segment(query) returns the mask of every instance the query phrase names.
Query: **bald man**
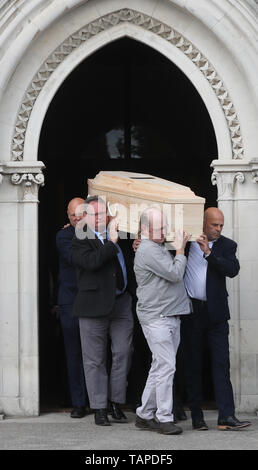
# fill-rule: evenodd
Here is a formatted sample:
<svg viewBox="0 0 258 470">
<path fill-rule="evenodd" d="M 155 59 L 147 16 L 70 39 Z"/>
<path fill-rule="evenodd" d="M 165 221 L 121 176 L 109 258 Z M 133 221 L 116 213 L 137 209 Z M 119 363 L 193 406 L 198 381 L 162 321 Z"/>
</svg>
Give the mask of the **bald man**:
<svg viewBox="0 0 258 470">
<path fill-rule="evenodd" d="M 236 255 L 237 244 L 232 240 L 221 235 L 224 224 L 224 215 L 218 208 L 210 207 L 204 213 L 203 233 L 196 241 L 191 243 L 185 275 L 185 285 L 193 305 L 193 313 L 183 319 L 181 330 L 186 376 L 186 382 L 189 406 L 191 413 L 193 429 L 200 431 L 208 429 L 202 410 L 202 379 L 203 349 L 204 339 L 208 341 L 211 357 L 211 363 L 214 389 L 218 412 L 218 429 L 223 430 L 231 429 L 236 430 L 249 426 L 250 422 L 240 422 L 235 416 L 235 409 L 233 393 L 230 377 L 229 342 L 228 343 L 229 328 L 228 321 L 230 317 L 228 302 L 228 295 L 226 287 L 226 277 L 234 278 L 238 274 L 240 267 Z"/>
<path fill-rule="evenodd" d="M 184 254 L 184 248 L 190 236 L 184 234 L 179 242 L 175 257 L 168 251 L 164 245 L 166 229 L 166 221 L 161 211 L 155 208 L 149 208 L 141 215 L 141 242 L 136 252 L 134 266 L 137 284 L 137 315 L 146 339 L 152 354 L 152 363 L 142 397 L 142 405 L 136 409 L 136 426 L 141 429 L 159 432 L 166 435 L 174 435 L 182 433 L 182 429 L 174 424 L 173 407 L 173 382 L 176 365 L 176 354 L 180 339 L 180 319 L 190 313 L 190 302 L 186 292 L 183 280 L 187 260 Z"/>
<path fill-rule="evenodd" d="M 56 243 L 59 255 L 59 275 L 58 302 L 60 318 L 64 340 L 70 393 L 73 408 L 71 414 L 71 418 L 81 418 L 85 416 L 88 399 L 86 391 L 80 339 L 79 326 L 78 318 L 72 317 L 72 310 L 77 288 L 76 272 L 72 262 L 72 240 L 75 233 L 75 228 L 77 224 L 84 216 L 84 199 L 76 197 L 69 202 L 67 209 L 67 214 L 70 224 L 56 234 Z"/>
</svg>

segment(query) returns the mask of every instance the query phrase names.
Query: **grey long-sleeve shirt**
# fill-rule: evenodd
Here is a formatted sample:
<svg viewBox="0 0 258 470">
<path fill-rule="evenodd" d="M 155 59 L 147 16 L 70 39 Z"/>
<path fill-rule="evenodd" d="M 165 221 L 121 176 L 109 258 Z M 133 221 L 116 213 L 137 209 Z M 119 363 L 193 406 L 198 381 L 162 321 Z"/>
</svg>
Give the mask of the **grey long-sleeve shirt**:
<svg viewBox="0 0 258 470">
<path fill-rule="evenodd" d="M 137 306 L 137 313 L 140 323 L 148 323 L 163 316 L 180 315 L 190 313 L 191 309 L 190 299 L 187 295 L 183 280 L 187 259 L 184 255 L 176 255 L 175 257 L 162 245 L 147 239 L 143 239 L 136 252 L 134 264 L 134 268 L 137 284 L 137 295 L 138 299 Z"/>
</svg>

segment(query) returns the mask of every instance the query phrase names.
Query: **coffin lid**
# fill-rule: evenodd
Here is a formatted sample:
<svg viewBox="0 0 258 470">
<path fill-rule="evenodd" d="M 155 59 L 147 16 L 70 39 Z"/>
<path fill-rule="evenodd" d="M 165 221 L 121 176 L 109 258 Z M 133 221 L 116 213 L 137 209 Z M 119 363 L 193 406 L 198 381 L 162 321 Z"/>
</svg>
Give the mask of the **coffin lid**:
<svg viewBox="0 0 258 470">
<path fill-rule="evenodd" d="M 182 202 L 185 203 L 198 203 L 203 204 L 205 203 L 205 199 L 196 195 L 189 187 L 147 174 L 122 171 L 100 171 L 94 179 L 89 179 L 88 183 L 91 194 L 93 194 L 96 189 L 96 194 L 100 191 L 107 191 L 110 193 L 115 193 L 133 197 L 168 203 Z"/>
</svg>

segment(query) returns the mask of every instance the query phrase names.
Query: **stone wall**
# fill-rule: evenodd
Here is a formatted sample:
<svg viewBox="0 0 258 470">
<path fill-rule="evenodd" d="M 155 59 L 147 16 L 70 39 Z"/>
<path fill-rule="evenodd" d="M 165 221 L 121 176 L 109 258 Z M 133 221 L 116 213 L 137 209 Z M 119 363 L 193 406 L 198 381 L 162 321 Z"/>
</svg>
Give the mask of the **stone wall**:
<svg viewBox="0 0 258 470">
<path fill-rule="evenodd" d="M 124 36 L 131 37 L 152 47 L 177 65 L 193 83 L 205 103 L 212 120 L 218 144 L 218 159 L 213 162 L 214 172 L 212 182 L 217 185 L 219 205 L 226 214 L 225 234 L 237 240 L 241 269 L 240 275 L 229 284 L 230 300 L 232 316 L 230 337 L 232 365 L 232 376 L 238 407 L 244 410 L 258 409 L 257 333 L 258 328 L 256 315 L 258 300 L 256 276 L 258 265 L 256 242 L 258 209 L 257 158 L 258 138 L 257 7 L 254 1 L 230 0 L 159 0 L 56 0 L 48 3 L 44 0 L 2 1 L 0 16 L 0 213 L 1 221 L 0 240 L 0 410 L 7 414 L 35 414 L 39 413 L 38 358 L 38 288 L 37 219 L 38 189 L 44 182 L 43 174 L 44 162 L 38 162 L 37 154 L 40 131 L 46 111 L 59 86 L 78 64 L 106 44 Z"/>
</svg>

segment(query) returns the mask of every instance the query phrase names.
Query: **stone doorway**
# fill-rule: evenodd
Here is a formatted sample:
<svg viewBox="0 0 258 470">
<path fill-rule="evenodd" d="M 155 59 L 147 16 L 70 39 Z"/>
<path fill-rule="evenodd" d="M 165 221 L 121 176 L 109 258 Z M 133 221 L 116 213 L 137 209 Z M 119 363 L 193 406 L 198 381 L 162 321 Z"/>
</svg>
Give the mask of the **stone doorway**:
<svg viewBox="0 0 258 470">
<path fill-rule="evenodd" d="M 53 314 L 52 307 L 55 303 L 55 298 L 58 263 L 55 247 L 55 234 L 66 222 L 66 207 L 69 200 L 78 195 L 83 197 L 87 195 L 87 178 L 92 178 L 101 170 L 117 170 L 134 171 L 153 174 L 191 187 L 199 195 L 205 197 L 208 205 L 216 205 L 216 190 L 210 183 L 211 172 L 210 163 L 217 155 L 217 144 L 212 124 L 206 108 L 199 94 L 187 77 L 169 60 L 153 49 L 139 42 L 125 38 L 113 42 L 96 52 L 79 65 L 67 78 L 57 92 L 50 105 L 43 124 L 40 139 L 38 159 L 46 165 L 45 184 L 40 193 L 39 218 L 40 279 L 39 297 L 40 355 L 40 373 L 41 407 L 70 406 L 61 330 L 58 318 Z M 128 388 L 128 403 L 135 404 L 139 398 L 148 366 L 149 356 L 141 332 L 137 331 L 136 337 L 138 341 Z M 207 359 L 205 387 L 205 397 L 208 402 L 212 401 L 211 380 Z"/>
</svg>

